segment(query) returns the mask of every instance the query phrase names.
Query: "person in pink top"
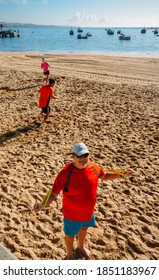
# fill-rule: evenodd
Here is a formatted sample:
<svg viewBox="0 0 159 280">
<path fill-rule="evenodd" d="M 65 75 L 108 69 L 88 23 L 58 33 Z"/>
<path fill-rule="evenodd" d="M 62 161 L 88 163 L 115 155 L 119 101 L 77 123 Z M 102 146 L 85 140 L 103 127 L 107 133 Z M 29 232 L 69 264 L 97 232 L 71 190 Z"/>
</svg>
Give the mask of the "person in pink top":
<svg viewBox="0 0 159 280">
<path fill-rule="evenodd" d="M 46 85 L 48 83 L 50 72 L 49 73 L 49 68 L 50 66 L 48 62 L 44 60 L 46 59 L 42 58 L 41 68 L 43 69 L 44 76 L 46 81 Z"/>
</svg>

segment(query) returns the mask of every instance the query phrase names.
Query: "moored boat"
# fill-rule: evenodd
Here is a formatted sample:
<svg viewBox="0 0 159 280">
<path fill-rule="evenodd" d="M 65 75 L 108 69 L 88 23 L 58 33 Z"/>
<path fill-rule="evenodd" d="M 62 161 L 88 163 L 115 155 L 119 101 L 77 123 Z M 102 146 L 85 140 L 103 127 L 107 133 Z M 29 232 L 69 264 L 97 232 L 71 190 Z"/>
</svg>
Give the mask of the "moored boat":
<svg viewBox="0 0 159 280">
<path fill-rule="evenodd" d="M 129 36 L 127 36 L 123 34 L 119 36 L 119 40 L 130 40 L 132 38 Z"/>
<path fill-rule="evenodd" d="M 77 35 L 77 39 L 87 39 L 88 38 L 87 35 L 83 35 L 79 34 Z"/>
<path fill-rule="evenodd" d="M 74 35 L 74 31 L 71 29 L 69 33 L 71 34 L 69 35 Z"/>
<path fill-rule="evenodd" d="M 114 30 L 110 29 L 108 29 L 107 32 L 108 35 L 114 35 Z"/>
<path fill-rule="evenodd" d="M 142 30 L 141 28 L 141 32 L 142 34 L 146 33 L 146 28 L 143 28 Z"/>
<path fill-rule="evenodd" d="M 84 31 L 80 28 L 78 28 L 77 31 L 78 33 L 82 33 Z"/>
<path fill-rule="evenodd" d="M 154 32 L 154 34 L 158 34 L 158 30 L 156 29 L 152 32 Z"/>
<path fill-rule="evenodd" d="M 92 36 L 92 34 L 88 32 L 86 34 L 87 38 L 88 37 Z"/>
</svg>

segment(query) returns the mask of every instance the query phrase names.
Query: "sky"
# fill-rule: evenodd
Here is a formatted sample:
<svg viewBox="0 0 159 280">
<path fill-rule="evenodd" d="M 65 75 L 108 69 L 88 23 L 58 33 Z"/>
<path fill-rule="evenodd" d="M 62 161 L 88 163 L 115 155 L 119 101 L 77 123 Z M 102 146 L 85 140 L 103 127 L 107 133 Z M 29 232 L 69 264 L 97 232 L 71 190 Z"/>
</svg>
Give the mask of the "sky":
<svg viewBox="0 0 159 280">
<path fill-rule="evenodd" d="M 59 25 L 87 27 L 152 27 L 159 26 L 159 0 L 0 0 L 0 22 L 21 23 L 30 23 L 44 25 Z"/>
</svg>

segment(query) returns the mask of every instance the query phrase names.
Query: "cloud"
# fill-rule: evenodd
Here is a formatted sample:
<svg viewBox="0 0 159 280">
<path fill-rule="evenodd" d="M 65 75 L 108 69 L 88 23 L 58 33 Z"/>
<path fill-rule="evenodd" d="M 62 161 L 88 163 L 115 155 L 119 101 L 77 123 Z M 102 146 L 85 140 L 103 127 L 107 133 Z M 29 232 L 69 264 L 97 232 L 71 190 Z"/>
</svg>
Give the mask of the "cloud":
<svg viewBox="0 0 159 280">
<path fill-rule="evenodd" d="M 98 20 L 99 23 L 106 23 L 110 20 L 108 18 L 104 17 L 100 18 Z"/>
<path fill-rule="evenodd" d="M 86 23 L 94 24 L 101 23 L 99 24 L 103 23 L 107 23 L 108 21 L 109 20 L 105 17 L 98 18 L 96 14 L 92 15 L 93 14 L 86 14 L 86 12 L 85 11 L 81 12 L 77 11 L 73 14 L 72 18 L 69 19 L 69 21 L 75 23 L 75 24 L 77 23 L 79 24 Z"/>
<path fill-rule="evenodd" d="M 75 21 L 75 22 L 80 20 L 81 16 L 81 13 L 79 12 L 75 12 L 71 19 L 69 20 L 71 21 Z"/>
<path fill-rule="evenodd" d="M 28 4 L 28 1 L 26 0 L 0 0 L 0 3 L 3 3 L 8 4 L 6 3 L 15 4 L 19 4 L 24 5 Z"/>
<path fill-rule="evenodd" d="M 134 18 L 127 17 L 121 18 L 123 17 L 115 18 L 111 18 L 106 16 L 102 17 L 99 17 L 95 14 L 88 14 L 84 11 L 80 12 L 81 11 L 76 11 L 73 15 L 69 20 L 69 23 L 70 21 L 71 25 L 88 26 L 100 26 L 98 27 L 107 26 L 133 26 L 159 26 L 159 16 L 157 17 L 153 14 L 146 18 L 138 18 L 132 19 Z"/>
</svg>

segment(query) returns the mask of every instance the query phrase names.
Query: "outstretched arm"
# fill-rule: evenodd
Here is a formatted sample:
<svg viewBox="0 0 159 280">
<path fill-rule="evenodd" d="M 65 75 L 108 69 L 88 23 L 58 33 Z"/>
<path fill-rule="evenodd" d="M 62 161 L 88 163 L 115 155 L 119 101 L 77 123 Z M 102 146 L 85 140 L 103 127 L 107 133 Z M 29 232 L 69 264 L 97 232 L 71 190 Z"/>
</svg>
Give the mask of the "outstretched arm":
<svg viewBox="0 0 159 280">
<path fill-rule="evenodd" d="M 127 177 L 132 176 L 132 171 L 124 171 L 120 173 L 107 172 L 99 179 L 103 180 L 113 180 L 119 178 Z"/>
</svg>

